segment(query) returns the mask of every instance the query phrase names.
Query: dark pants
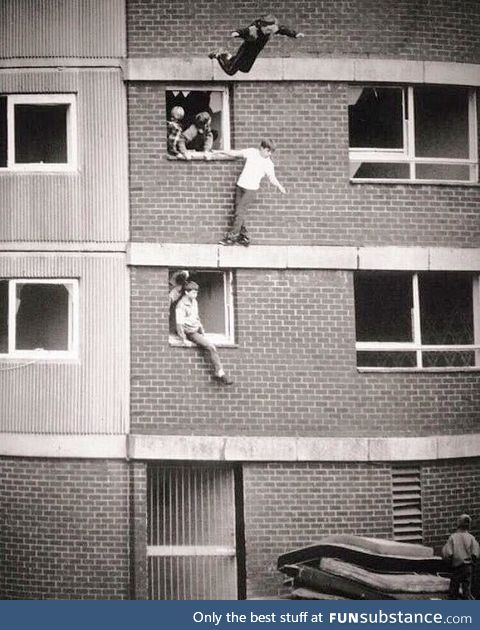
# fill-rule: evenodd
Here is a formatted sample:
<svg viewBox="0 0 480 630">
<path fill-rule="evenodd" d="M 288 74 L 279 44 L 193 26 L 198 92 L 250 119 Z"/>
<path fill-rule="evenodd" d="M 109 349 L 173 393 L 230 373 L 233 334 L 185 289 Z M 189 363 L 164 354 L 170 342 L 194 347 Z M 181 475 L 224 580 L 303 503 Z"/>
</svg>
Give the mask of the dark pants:
<svg viewBox="0 0 480 630">
<path fill-rule="evenodd" d="M 472 573 L 472 564 L 463 564 L 461 566 L 454 568 L 451 575 L 449 591 L 449 599 L 460 599 L 459 594 L 459 588 L 462 587 L 462 595 L 461 599 L 472 599 L 471 591 Z"/>
<path fill-rule="evenodd" d="M 235 205 L 233 225 L 229 235 L 233 240 L 237 240 L 242 233 L 246 234 L 245 221 L 247 209 L 253 204 L 256 198 L 256 192 L 258 191 L 245 189 L 237 185 L 235 193 Z"/>
<path fill-rule="evenodd" d="M 210 357 L 212 363 L 216 374 L 222 370 L 222 367 L 218 352 L 214 344 L 209 340 L 202 334 L 198 332 L 188 333 L 186 335 L 189 340 L 193 342 L 208 353 Z"/>
</svg>

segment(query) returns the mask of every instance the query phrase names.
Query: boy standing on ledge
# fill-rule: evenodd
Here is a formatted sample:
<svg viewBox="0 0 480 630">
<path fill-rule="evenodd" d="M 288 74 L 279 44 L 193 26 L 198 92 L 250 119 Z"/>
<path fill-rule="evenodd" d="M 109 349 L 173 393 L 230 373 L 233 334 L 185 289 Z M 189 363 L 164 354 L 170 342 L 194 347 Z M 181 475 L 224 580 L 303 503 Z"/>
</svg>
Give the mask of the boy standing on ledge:
<svg viewBox="0 0 480 630">
<path fill-rule="evenodd" d="M 250 243 L 245 224 L 246 211 L 254 202 L 262 179 L 266 175 L 270 181 L 282 194 L 286 194 L 286 190 L 276 178 L 274 166 L 271 156 L 275 149 L 273 141 L 263 139 L 259 148 L 249 148 L 241 150 L 226 150 L 221 152 L 229 156 L 245 159 L 244 167 L 237 181 L 235 192 L 235 201 L 234 218 L 232 228 L 219 243 L 223 245 L 232 245 L 236 243 L 246 246 Z"/>
</svg>

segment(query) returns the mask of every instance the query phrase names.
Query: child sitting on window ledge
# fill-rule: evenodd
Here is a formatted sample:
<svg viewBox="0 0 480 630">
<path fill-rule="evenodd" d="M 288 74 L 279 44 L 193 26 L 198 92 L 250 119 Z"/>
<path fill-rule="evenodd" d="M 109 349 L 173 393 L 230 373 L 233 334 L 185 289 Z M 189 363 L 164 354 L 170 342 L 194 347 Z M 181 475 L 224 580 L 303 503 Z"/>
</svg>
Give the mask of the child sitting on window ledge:
<svg viewBox="0 0 480 630">
<path fill-rule="evenodd" d="M 221 385 L 232 385 L 233 381 L 226 375 L 221 363 L 219 355 L 216 347 L 205 335 L 204 329 L 199 317 L 197 297 L 199 289 L 199 285 L 192 281 L 190 281 L 185 284 L 183 297 L 178 302 L 176 308 L 176 325 L 177 333 L 185 346 L 192 345 L 196 345 L 209 353 L 214 369 L 214 377 Z"/>
<path fill-rule="evenodd" d="M 190 150 L 201 152 L 205 152 L 205 159 L 209 159 L 212 150 L 214 139 L 213 133 L 211 127 L 211 117 L 209 113 L 204 111 L 199 113 L 195 116 L 194 123 L 187 128 L 180 136 L 178 144 L 178 148 L 180 155 L 177 157 L 182 157 L 187 160 L 191 160 Z"/>
<path fill-rule="evenodd" d="M 183 132 L 183 128 L 180 121 L 183 120 L 185 113 L 183 108 L 179 106 L 172 107 L 170 114 L 170 119 L 167 123 L 167 152 L 173 156 L 179 156 L 179 141 Z"/>
</svg>

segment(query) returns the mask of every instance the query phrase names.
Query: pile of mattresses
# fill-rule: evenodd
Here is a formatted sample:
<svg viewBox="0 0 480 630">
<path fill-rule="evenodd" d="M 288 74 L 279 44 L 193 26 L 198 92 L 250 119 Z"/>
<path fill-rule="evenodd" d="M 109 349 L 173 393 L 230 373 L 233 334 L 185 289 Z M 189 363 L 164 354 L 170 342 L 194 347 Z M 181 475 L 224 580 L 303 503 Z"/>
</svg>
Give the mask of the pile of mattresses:
<svg viewBox="0 0 480 630">
<path fill-rule="evenodd" d="M 345 535 L 323 537 L 318 544 L 288 552 L 278 557 L 277 568 L 287 576 L 284 587 L 284 596 L 293 599 L 352 599 L 375 600 L 436 599 L 446 599 L 449 587 L 448 568 L 441 557 L 434 556 L 433 549 L 422 545 L 365 537 Z"/>
</svg>

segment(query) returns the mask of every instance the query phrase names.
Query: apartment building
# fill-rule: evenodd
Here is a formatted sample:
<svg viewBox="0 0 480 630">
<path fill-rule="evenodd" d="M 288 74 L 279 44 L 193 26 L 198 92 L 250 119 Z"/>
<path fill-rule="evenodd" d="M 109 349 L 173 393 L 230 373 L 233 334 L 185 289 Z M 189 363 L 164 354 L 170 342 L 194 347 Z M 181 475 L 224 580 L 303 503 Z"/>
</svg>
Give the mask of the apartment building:
<svg viewBox="0 0 480 630">
<path fill-rule="evenodd" d="M 2 5 L 0 63 L 0 200 L 0 253 L 1 515 L 0 540 L 5 551 L 0 584 L 1 597 L 187 599 L 275 597 L 282 580 L 275 567 L 278 554 L 338 532 L 442 545 L 460 512 L 470 513 L 479 534 L 480 426 L 480 245 L 478 149 L 479 8 L 471 1 L 396 0 L 391 2 L 283 0 L 272 8 L 282 23 L 306 34 L 302 39 L 273 36 L 248 74 L 226 75 L 208 53 L 222 45 L 233 51 L 239 44 L 230 31 L 246 26 L 266 10 L 259 2 L 124 0 L 31 3 L 26 0 Z M 251 247 L 218 245 L 231 221 L 235 183 L 243 164 L 218 151 L 256 146 L 264 136 L 276 141 L 276 175 L 288 190 L 286 196 L 265 184 L 247 218 Z M 199 307 L 207 335 L 215 342 L 234 386 L 219 386 L 198 348 L 181 346 L 170 321 L 169 278 L 181 268 L 200 284 Z M 210 112 L 215 139 L 211 160 L 198 151 L 189 162 L 167 155 L 167 120 L 175 104 L 185 109 L 185 126 L 200 111 Z"/>
</svg>

